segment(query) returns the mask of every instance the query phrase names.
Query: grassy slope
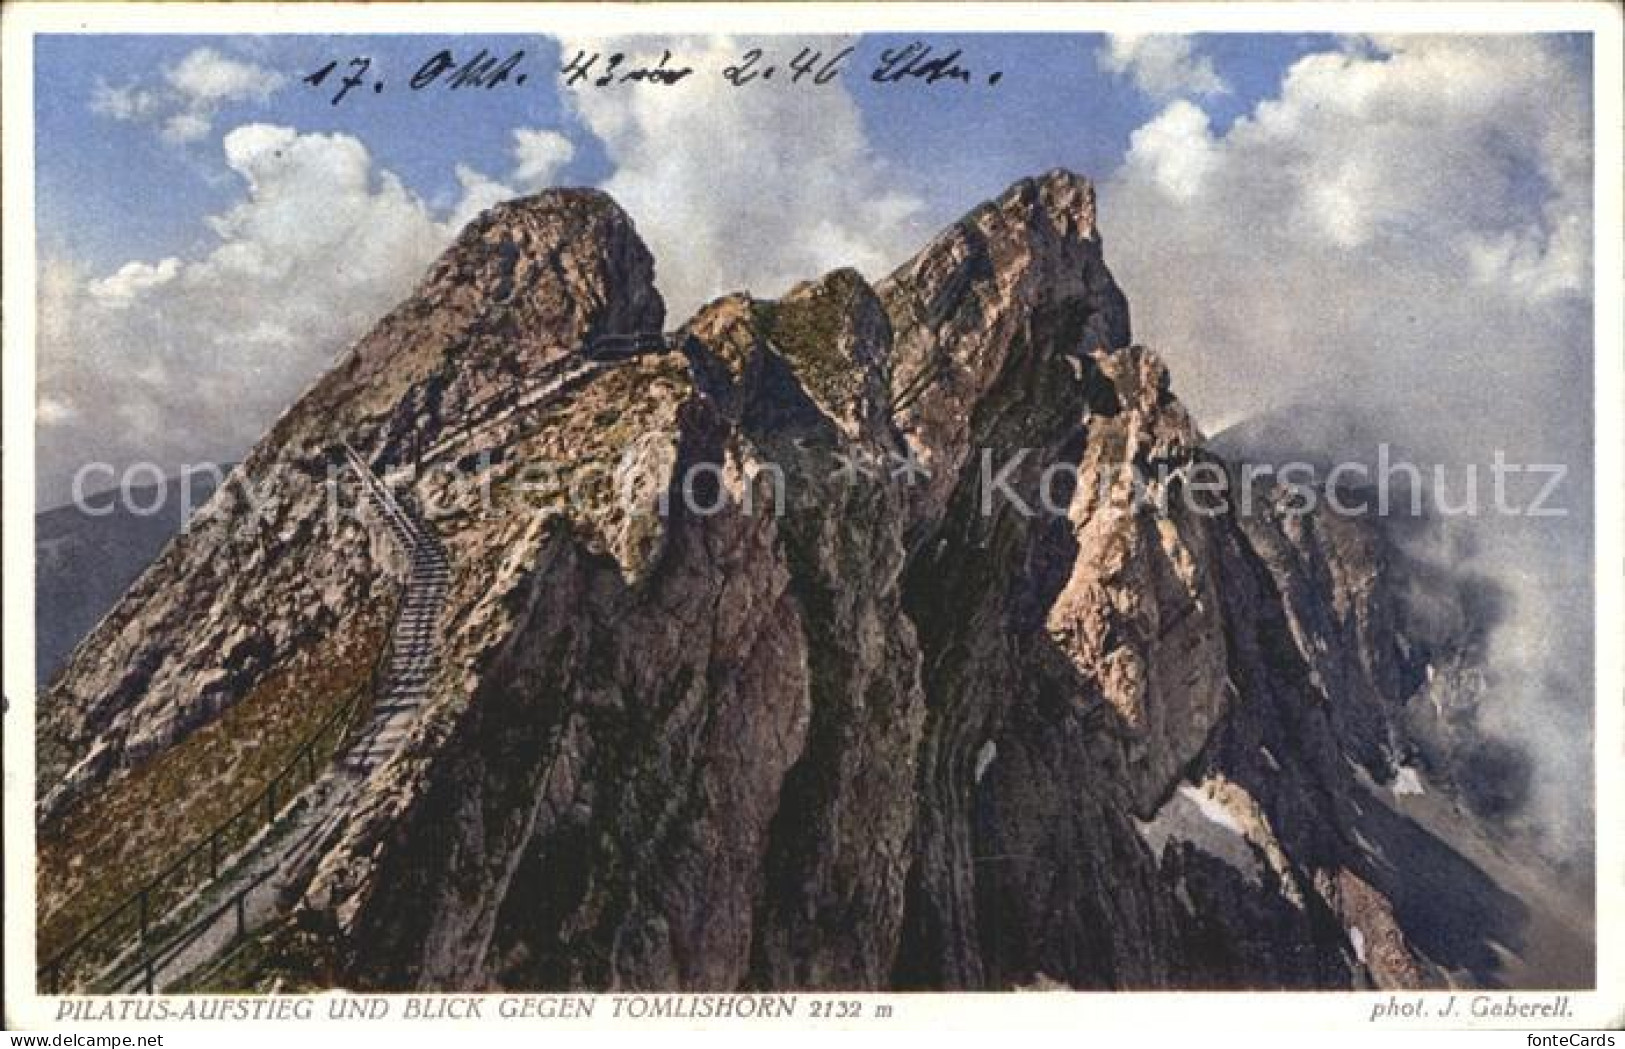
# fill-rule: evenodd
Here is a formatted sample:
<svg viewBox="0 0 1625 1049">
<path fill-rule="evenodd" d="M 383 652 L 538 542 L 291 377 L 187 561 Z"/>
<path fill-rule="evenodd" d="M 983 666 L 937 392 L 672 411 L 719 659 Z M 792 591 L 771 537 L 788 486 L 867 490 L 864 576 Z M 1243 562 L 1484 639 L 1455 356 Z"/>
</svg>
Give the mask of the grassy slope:
<svg viewBox="0 0 1625 1049">
<path fill-rule="evenodd" d="M 38 957 L 47 958 L 136 889 L 175 860 L 260 792 L 336 705 L 366 683 L 385 635 L 386 621 L 381 609 L 359 611 L 336 633 L 306 648 L 213 722 L 77 804 L 40 831 L 38 847 Z M 261 817 L 243 821 L 242 840 Z M 189 880 L 196 885 L 207 872 L 200 870 Z"/>
</svg>

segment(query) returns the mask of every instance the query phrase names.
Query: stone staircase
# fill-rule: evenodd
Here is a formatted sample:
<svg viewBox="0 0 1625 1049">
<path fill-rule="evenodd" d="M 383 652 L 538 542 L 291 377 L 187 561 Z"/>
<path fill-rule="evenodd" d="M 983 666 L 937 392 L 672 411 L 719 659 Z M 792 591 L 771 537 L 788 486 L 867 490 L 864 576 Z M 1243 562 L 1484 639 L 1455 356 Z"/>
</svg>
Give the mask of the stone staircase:
<svg viewBox="0 0 1625 1049">
<path fill-rule="evenodd" d="M 250 935 L 287 907 L 287 893 L 331 841 L 368 774 L 397 752 L 425 704 L 438 662 L 438 630 L 449 581 L 449 561 L 436 532 L 405 502 L 401 500 L 348 442 L 343 447 L 346 460 L 359 476 L 366 504 L 410 561 L 410 569 L 390 634 L 370 688 L 374 698 L 371 718 L 353 745 L 339 757 L 333 772 L 309 787 L 291 812 L 280 818 L 213 889 L 203 913 L 154 950 L 142 952 L 106 980 L 108 988 L 128 993 L 181 987 L 197 973 L 209 971 L 231 957 Z"/>
<path fill-rule="evenodd" d="M 345 456 L 362 480 L 363 492 L 370 509 L 382 520 L 410 561 L 410 570 L 393 627 L 371 719 L 358 740 L 339 763 L 349 773 L 368 774 L 398 749 L 427 699 L 434 674 L 438 668 L 438 633 L 449 581 L 449 564 L 445 550 L 434 530 L 399 499 L 352 447 L 345 443 Z"/>
<path fill-rule="evenodd" d="M 64 990 L 62 982 L 103 992 L 149 993 L 171 987 L 227 957 L 285 906 L 284 894 L 302 869 L 327 845 L 366 777 L 400 749 L 428 700 L 439 662 L 439 641 L 450 576 L 449 558 L 436 532 L 407 501 L 403 501 L 355 448 L 346 441 L 341 447 L 348 465 L 356 471 L 368 508 L 407 557 L 410 569 L 385 648 L 369 688 L 374 703 L 368 723 L 331 771 L 279 807 L 273 796 L 263 830 L 192 895 L 162 916 L 160 934 L 131 943 L 95 972 L 64 980 L 67 952 L 41 972 L 41 987 L 49 993 Z M 658 332 L 601 339 L 480 423 L 487 427 L 563 396 L 598 373 L 640 355 L 670 348 L 676 339 Z M 466 437 L 457 432 L 422 458 L 433 459 Z"/>
<path fill-rule="evenodd" d="M 105 993 L 154 993 L 225 957 L 280 910 L 289 875 L 321 850 L 369 773 L 397 751 L 426 702 L 438 662 L 440 621 L 449 583 L 449 560 L 436 532 L 397 496 L 348 442 L 343 453 L 359 477 L 368 506 L 409 560 L 409 573 L 389 637 L 369 689 L 374 701 L 369 723 L 330 774 L 319 774 L 313 750 L 293 762 L 315 781 L 301 790 L 268 795 L 263 827 L 231 857 L 222 857 L 209 840 L 182 859 L 200 855 L 209 861 L 210 878 L 160 913 L 148 915 L 147 899 L 134 897 L 119 904 L 90 931 L 94 934 L 140 902 L 140 936 L 124 935 L 122 926 L 103 937 L 102 952 L 112 957 L 74 966 L 90 937 L 86 934 L 46 964 L 38 974 L 40 989 L 50 994 L 73 988 Z M 341 748 L 346 705 L 331 718 Z"/>
</svg>

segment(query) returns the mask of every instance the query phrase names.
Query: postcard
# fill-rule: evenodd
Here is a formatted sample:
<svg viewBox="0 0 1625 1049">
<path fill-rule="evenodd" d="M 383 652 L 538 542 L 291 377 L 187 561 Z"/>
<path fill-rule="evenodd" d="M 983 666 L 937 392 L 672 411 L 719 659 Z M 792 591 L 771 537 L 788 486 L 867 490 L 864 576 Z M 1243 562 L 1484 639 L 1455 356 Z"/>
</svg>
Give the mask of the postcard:
<svg viewBox="0 0 1625 1049">
<path fill-rule="evenodd" d="M 1620 16 L 1611 5 L 532 4 L 11 4 L 4 13 L 5 1005 L 8 1027 L 95 1032 L 243 1025 L 332 1039 L 349 1023 L 518 1030 L 1301 1023 L 1371 1032 L 1425 1028 L 1603 1029 L 1623 1020 L 1621 750 Z"/>
</svg>

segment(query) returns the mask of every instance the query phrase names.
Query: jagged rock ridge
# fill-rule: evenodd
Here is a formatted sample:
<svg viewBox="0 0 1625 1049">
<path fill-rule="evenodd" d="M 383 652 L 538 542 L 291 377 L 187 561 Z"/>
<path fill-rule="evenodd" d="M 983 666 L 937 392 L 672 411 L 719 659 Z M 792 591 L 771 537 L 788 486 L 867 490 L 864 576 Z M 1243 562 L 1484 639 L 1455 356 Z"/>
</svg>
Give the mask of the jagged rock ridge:
<svg viewBox="0 0 1625 1049">
<path fill-rule="evenodd" d="M 1198 513 L 1177 497 L 1193 465 L 1217 466 L 1153 352 L 1131 344 L 1127 303 L 1105 267 L 1089 183 L 1055 171 L 975 209 L 877 287 L 842 269 L 768 302 L 734 294 L 703 307 L 664 349 L 605 366 L 583 366 L 578 349 L 597 336 L 659 331 L 665 318 L 651 259 L 625 214 L 602 193 L 558 190 L 493 209 L 468 228 L 417 289 L 280 420 L 242 469 L 275 492 L 270 520 L 243 537 L 230 507 L 167 551 L 77 654 L 49 695 L 51 812 L 84 806 L 372 603 L 378 577 L 403 571 L 363 523 L 322 513 L 321 480 L 343 440 L 380 468 L 415 466 L 405 489 L 443 539 L 451 568 L 441 655 L 424 716 L 307 870 L 271 957 L 282 977 L 376 988 L 1003 988 L 1056 982 L 1087 988 L 1408 986 L 1497 978 L 1493 941 L 1516 947 L 1516 902 L 1380 797 L 1403 746 L 1403 712 L 1433 654 L 1409 642 L 1396 558 L 1361 523 L 1290 512 L 1265 485 L 1262 514 Z M 1001 465 L 1006 499 L 987 500 L 985 455 Z M 1422 913 L 1442 878 L 1456 903 L 1444 917 Z M 539 503 L 528 471 L 555 466 Z M 1399 855 L 1428 858 L 1420 873 L 1390 864 Z M 1024 513 L 1057 491 L 1058 513 Z"/>
</svg>

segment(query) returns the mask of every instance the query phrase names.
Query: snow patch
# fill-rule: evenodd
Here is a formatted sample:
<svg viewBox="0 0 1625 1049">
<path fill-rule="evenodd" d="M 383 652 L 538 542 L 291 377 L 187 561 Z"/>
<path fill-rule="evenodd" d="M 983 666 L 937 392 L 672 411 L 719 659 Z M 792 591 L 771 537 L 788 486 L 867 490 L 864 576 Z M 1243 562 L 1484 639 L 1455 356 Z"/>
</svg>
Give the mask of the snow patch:
<svg viewBox="0 0 1625 1049">
<path fill-rule="evenodd" d="M 1221 802 L 1195 785 L 1184 782 L 1149 821 L 1136 821 L 1138 832 L 1161 863 L 1169 840 L 1185 843 L 1233 868 L 1254 886 L 1262 883 L 1263 867 L 1238 818 Z"/>
<path fill-rule="evenodd" d="M 1239 837 L 1244 836 L 1244 829 L 1241 824 L 1229 810 L 1217 800 L 1193 785 L 1187 783 L 1180 786 L 1179 792 L 1192 801 L 1202 816 L 1210 822 L 1230 832 Z"/>
<path fill-rule="evenodd" d="M 1426 792 L 1419 774 L 1415 769 L 1407 766 L 1400 766 L 1391 787 L 1392 793 L 1396 796 L 1413 796 L 1422 795 Z"/>
<path fill-rule="evenodd" d="M 1347 930 L 1348 938 L 1357 959 L 1361 964 L 1365 964 L 1367 960 L 1366 948 L 1364 935 L 1359 928 L 1350 926 Z"/>
<path fill-rule="evenodd" d="M 981 781 L 987 769 L 995 759 L 997 755 L 996 743 L 990 738 L 983 744 L 978 753 L 975 766 L 974 777 L 977 784 Z"/>
</svg>

